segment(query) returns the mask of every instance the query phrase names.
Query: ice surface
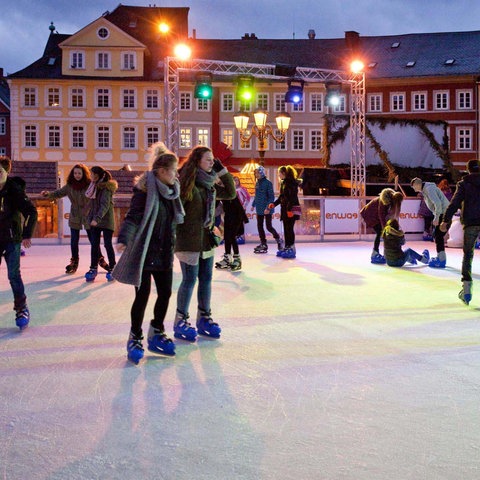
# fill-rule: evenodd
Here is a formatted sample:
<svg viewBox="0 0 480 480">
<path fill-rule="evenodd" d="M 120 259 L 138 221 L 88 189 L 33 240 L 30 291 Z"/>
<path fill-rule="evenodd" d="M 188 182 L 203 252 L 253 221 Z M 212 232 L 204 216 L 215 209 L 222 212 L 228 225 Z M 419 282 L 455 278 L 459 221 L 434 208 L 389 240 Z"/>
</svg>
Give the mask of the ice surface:
<svg viewBox="0 0 480 480">
<path fill-rule="evenodd" d="M 95 282 L 87 285 L 82 275 L 88 268 L 88 246 L 81 246 L 80 270 L 72 277 L 63 274 L 70 255 L 68 246 L 34 246 L 21 261 L 32 318 L 30 327 L 20 334 L 14 324 L 11 293 L 3 263 L 0 268 L 0 477 L 5 480 L 149 479 L 187 480 L 319 480 L 467 480 L 480 479 L 480 289 L 476 285 L 479 278 L 480 262 L 474 260 L 474 287 L 472 304 L 467 308 L 458 299 L 462 249 L 447 249 L 448 269 L 436 270 L 420 265 L 397 269 L 369 263 L 372 242 L 298 243 L 296 261 L 277 258 L 272 244 L 268 255 L 253 255 L 254 243 L 241 246 L 242 272 L 214 271 L 213 314 L 224 330 L 219 341 L 200 339 L 195 345 L 177 341 L 177 355 L 173 359 L 148 353 L 138 366 L 127 362 L 125 352 L 133 287 L 109 281 L 100 273 Z M 429 247 L 434 255 L 434 243 L 408 242 L 417 252 Z M 173 294 L 166 325 L 170 333 L 176 301 Z M 180 282 L 179 267 L 175 265 L 174 292 Z M 152 300 L 145 321 L 151 318 Z M 195 316 L 195 300 L 190 313 Z"/>
</svg>

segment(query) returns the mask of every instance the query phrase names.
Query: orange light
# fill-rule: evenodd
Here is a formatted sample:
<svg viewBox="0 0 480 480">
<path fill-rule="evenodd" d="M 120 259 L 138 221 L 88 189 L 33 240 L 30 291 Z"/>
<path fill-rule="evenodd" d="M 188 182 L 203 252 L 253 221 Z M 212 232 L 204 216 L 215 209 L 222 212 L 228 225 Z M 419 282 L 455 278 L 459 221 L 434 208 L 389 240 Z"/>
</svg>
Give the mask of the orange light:
<svg viewBox="0 0 480 480">
<path fill-rule="evenodd" d="M 169 25 L 163 22 L 161 22 L 158 26 L 159 31 L 164 34 L 168 33 L 170 29 Z"/>
<path fill-rule="evenodd" d="M 364 64 L 363 62 L 359 60 L 356 60 L 352 62 L 350 66 L 352 72 L 355 73 L 359 73 L 363 71 L 364 69 Z"/>
<path fill-rule="evenodd" d="M 186 60 L 190 58 L 192 53 L 191 49 L 188 45 L 184 44 L 177 44 L 174 49 L 174 56 L 182 60 Z"/>
</svg>

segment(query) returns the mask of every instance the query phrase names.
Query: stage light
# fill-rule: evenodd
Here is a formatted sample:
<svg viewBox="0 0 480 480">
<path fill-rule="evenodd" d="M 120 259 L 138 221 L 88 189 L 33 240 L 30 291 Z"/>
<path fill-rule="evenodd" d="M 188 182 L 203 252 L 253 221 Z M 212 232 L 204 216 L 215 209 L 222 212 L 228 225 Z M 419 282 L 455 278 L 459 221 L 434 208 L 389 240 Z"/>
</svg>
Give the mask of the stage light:
<svg viewBox="0 0 480 480">
<path fill-rule="evenodd" d="M 184 44 L 177 44 L 174 49 L 174 51 L 175 57 L 179 58 L 181 60 L 186 60 L 190 58 L 191 54 L 191 49 L 188 45 Z"/>
<path fill-rule="evenodd" d="M 359 60 L 356 60 L 352 62 L 350 66 L 352 72 L 356 74 L 362 72 L 364 69 L 364 64 L 363 62 Z"/>
<path fill-rule="evenodd" d="M 288 81 L 288 89 L 285 95 L 285 103 L 291 103 L 298 104 L 303 101 L 303 90 L 304 82 L 302 81 L 297 82 L 299 85 L 295 85 L 291 84 L 295 81 Z"/>
<path fill-rule="evenodd" d="M 331 106 L 333 107 L 338 106 L 340 102 L 341 84 L 337 83 L 334 83 L 328 82 L 325 84 L 326 90 L 326 95 L 325 102 L 327 106 Z"/>
<path fill-rule="evenodd" d="M 237 101 L 250 102 L 252 101 L 255 95 L 254 82 L 254 77 L 249 75 L 245 75 L 243 76 L 237 77 L 236 82 L 237 88 L 236 86 L 235 98 Z"/>
<path fill-rule="evenodd" d="M 212 99 L 213 95 L 212 78 L 211 74 L 199 74 L 196 78 L 196 83 L 194 91 L 194 98 L 199 99 L 203 99 L 208 100 Z"/>
</svg>

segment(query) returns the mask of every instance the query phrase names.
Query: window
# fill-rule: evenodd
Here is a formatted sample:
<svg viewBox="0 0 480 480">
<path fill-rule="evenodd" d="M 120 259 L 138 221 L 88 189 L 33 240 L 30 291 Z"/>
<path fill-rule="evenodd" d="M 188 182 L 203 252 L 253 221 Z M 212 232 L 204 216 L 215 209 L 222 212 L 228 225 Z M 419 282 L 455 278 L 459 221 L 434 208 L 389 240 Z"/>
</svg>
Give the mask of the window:
<svg viewBox="0 0 480 480">
<path fill-rule="evenodd" d="M 147 149 L 150 145 L 151 145 L 159 141 L 160 141 L 160 131 L 159 127 L 153 126 L 149 127 L 147 127 L 146 132 Z"/>
<path fill-rule="evenodd" d="M 122 148 L 125 149 L 136 149 L 136 132 L 134 127 L 127 126 L 122 128 Z"/>
<path fill-rule="evenodd" d="M 268 95 L 267 93 L 258 93 L 256 97 L 256 108 L 261 110 L 268 111 L 269 108 Z"/>
<path fill-rule="evenodd" d="M 274 150 L 279 151 L 284 151 L 287 149 L 286 140 L 286 135 L 284 139 L 282 142 L 274 142 Z M 274 131 L 276 137 L 278 138 L 282 135 L 281 134 L 280 130 L 276 129 Z"/>
<path fill-rule="evenodd" d="M 310 111 L 313 112 L 322 112 L 323 110 L 323 94 L 321 93 L 311 93 L 310 96 Z"/>
<path fill-rule="evenodd" d="M 313 151 L 320 151 L 322 148 L 322 134 L 321 130 L 311 130 L 310 133 L 310 150 Z"/>
<path fill-rule="evenodd" d="M 133 52 L 124 52 L 122 55 L 122 69 L 125 70 L 135 70 L 136 68 L 136 54 Z"/>
<path fill-rule="evenodd" d="M 96 93 L 97 101 L 97 108 L 109 108 L 110 104 L 110 90 L 106 88 L 99 88 Z"/>
<path fill-rule="evenodd" d="M 371 112 L 381 112 L 382 110 L 382 94 L 369 94 L 368 97 L 368 111 Z"/>
<path fill-rule="evenodd" d="M 251 140 L 245 142 L 242 140 L 241 139 L 239 131 L 238 133 L 240 149 L 241 150 L 251 150 Z M 246 129 L 244 133 L 244 136 L 247 137 L 251 134 L 251 130 L 250 129 Z"/>
<path fill-rule="evenodd" d="M 412 95 L 412 110 L 417 111 L 422 110 L 426 110 L 427 108 L 427 93 L 425 92 L 413 92 Z"/>
<path fill-rule="evenodd" d="M 241 100 L 240 103 L 240 110 L 246 112 L 251 112 L 252 108 L 252 103 L 251 101 L 247 101 Z"/>
<path fill-rule="evenodd" d="M 297 151 L 306 149 L 305 148 L 305 131 L 303 130 L 297 129 L 293 129 L 292 132 L 292 150 L 297 150 Z"/>
<path fill-rule="evenodd" d="M 110 54 L 107 52 L 97 52 L 97 63 L 96 68 L 99 69 L 110 69 Z"/>
<path fill-rule="evenodd" d="M 60 105 L 60 88 L 56 87 L 49 87 L 47 93 L 47 106 L 50 107 L 59 107 Z"/>
<path fill-rule="evenodd" d="M 74 148 L 78 148 L 82 149 L 85 148 L 85 130 L 84 126 L 74 125 L 71 128 L 71 147 Z"/>
<path fill-rule="evenodd" d="M 231 128 L 225 128 L 221 130 L 221 140 L 229 149 L 233 149 L 233 129 Z"/>
<path fill-rule="evenodd" d="M 339 95 L 339 101 L 338 105 L 334 106 L 333 111 L 337 113 L 342 113 L 346 112 L 346 95 L 342 94 L 343 95 Z"/>
<path fill-rule="evenodd" d="M 391 111 L 405 111 L 405 94 L 403 93 L 391 93 L 391 103 L 390 107 Z"/>
<path fill-rule="evenodd" d="M 457 149 L 460 150 L 471 150 L 472 148 L 472 128 L 468 127 L 469 128 L 465 128 L 461 127 L 463 128 L 457 128 Z"/>
<path fill-rule="evenodd" d="M 449 106 L 449 92 L 447 91 L 438 91 L 434 92 L 434 109 L 437 110 L 448 110 Z"/>
<path fill-rule="evenodd" d="M 6 118 L 4 117 L 0 117 L 0 135 L 5 135 L 6 133 Z"/>
<path fill-rule="evenodd" d="M 111 144 L 111 134 L 110 127 L 108 126 L 98 126 L 96 130 L 97 130 L 97 148 L 102 149 L 109 149 Z"/>
<path fill-rule="evenodd" d="M 0 147 L 0 155 L 5 156 L 6 154 L 6 147 Z"/>
<path fill-rule="evenodd" d="M 184 148 L 188 149 L 192 147 L 192 129 L 190 128 L 180 128 L 180 148 Z"/>
<path fill-rule="evenodd" d="M 24 146 L 33 148 L 37 147 L 37 126 L 35 125 L 25 125 L 24 130 Z"/>
<path fill-rule="evenodd" d="M 48 137 L 47 144 L 49 148 L 60 148 L 61 146 L 61 133 L 60 126 L 48 126 Z"/>
<path fill-rule="evenodd" d="M 192 109 L 192 94 L 189 92 L 181 92 L 180 95 L 180 110 L 187 111 L 191 111 Z"/>
<path fill-rule="evenodd" d="M 135 97 L 136 99 L 135 90 L 133 89 L 122 89 L 122 107 L 125 109 L 130 109 L 135 108 L 136 104 Z"/>
<path fill-rule="evenodd" d="M 34 87 L 25 87 L 23 96 L 24 102 L 24 107 L 36 107 L 37 105 L 37 89 Z"/>
<path fill-rule="evenodd" d="M 222 108 L 222 112 L 233 112 L 234 110 L 234 97 L 233 93 L 222 93 L 222 104 L 221 102 Z"/>
<path fill-rule="evenodd" d="M 277 112 L 282 112 L 286 111 L 285 106 L 285 94 L 283 93 L 275 93 L 274 96 L 274 111 Z"/>
<path fill-rule="evenodd" d="M 72 88 L 70 91 L 70 107 L 73 108 L 84 108 L 85 104 L 85 92 L 83 88 Z"/>
<path fill-rule="evenodd" d="M 101 27 L 97 30 L 97 34 L 99 38 L 103 40 L 109 37 L 109 30 L 105 27 Z"/>
<path fill-rule="evenodd" d="M 146 109 L 159 109 L 159 90 L 157 89 L 147 89 L 146 92 Z"/>
<path fill-rule="evenodd" d="M 197 100 L 196 105 L 197 111 L 209 111 L 210 109 L 210 102 L 206 99 L 195 99 Z"/>
<path fill-rule="evenodd" d="M 75 69 L 83 69 L 85 68 L 84 61 L 84 52 L 80 51 L 72 51 L 70 54 L 70 68 Z"/>
<path fill-rule="evenodd" d="M 458 90 L 457 93 L 457 108 L 460 109 L 472 109 L 472 91 L 470 90 Z"/>
<path fill-rule="evenodd" d="M 197 133 L 197 144 L 200 145 L 205 146 L 209 146 L 209 129 L 205 128 L 198 128 Z"/>
</svg>

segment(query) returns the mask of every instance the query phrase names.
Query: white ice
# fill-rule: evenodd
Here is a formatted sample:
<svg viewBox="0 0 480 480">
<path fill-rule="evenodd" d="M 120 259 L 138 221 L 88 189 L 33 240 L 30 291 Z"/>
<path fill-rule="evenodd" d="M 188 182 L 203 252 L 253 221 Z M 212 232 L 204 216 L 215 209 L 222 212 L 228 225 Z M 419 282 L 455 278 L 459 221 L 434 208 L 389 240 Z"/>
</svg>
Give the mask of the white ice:
<svg viewBox="0 0 480 480">
<path fill-rule="evenodd" d="M 83 273 L 88 269 L 88 247 L 82 244 L 80 270 L 73 277 L 63 274 L 69 256 L 69 246 L 34 246 L 21 261 L 32 318 L 30 327 L 21 334 L 14 325 L 12 298 L 3 263 L 0 268 L 0 479 L 5 480 L 161 479 L 172 480 L 478 480 L 480 476 L 480 262 L 475 258 L 473 302 L 467 307 L 458 300 L 462 249 L 447 249 L 448 267 L 440 271 L 421 265 L 398 269 L 370 264 L 371 242 L 298 243 L 296 261 L 277 258 L 272 244 L 267 255 L 253 255 L 251 243 L 240 247 L 244 266 L 242 272 L 214 271 L 213 314 L 224 330 L 220 341 L 201 339 L 193 345 L 178 341 L 176 358 L 167 358 L 148 353 L 138 366 L 127 362 L 125 352 L 133 288 L 98 276 L 93 284 L 84 283 Z M 165 326 L 171 332 L 180 270 L 175 264 L 174 293 Z M 428 246 L 434 255 L 434 244 L 417 241 L 407 245 L 420 252 Z M 154 294 L 145 319 L 151 318 Z M 190 313 L 195 316 L 195 298 Z"/>
</svg>

